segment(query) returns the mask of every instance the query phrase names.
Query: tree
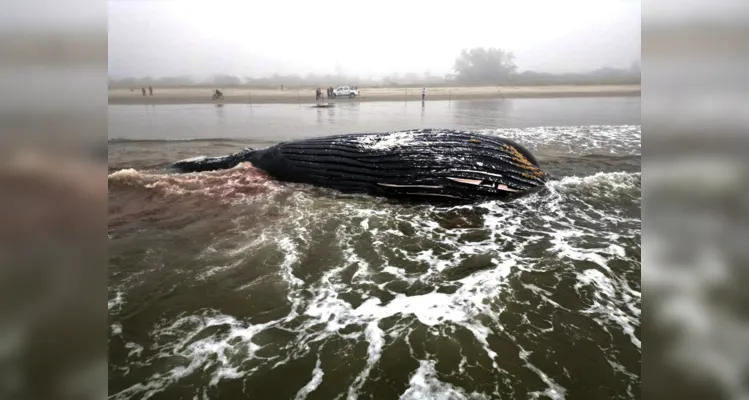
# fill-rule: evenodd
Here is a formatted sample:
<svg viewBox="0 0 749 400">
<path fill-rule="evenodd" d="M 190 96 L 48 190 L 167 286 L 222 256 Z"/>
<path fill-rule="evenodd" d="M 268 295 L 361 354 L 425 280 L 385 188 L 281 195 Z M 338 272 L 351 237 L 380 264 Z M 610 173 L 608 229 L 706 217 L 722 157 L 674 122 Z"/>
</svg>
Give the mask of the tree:
<svg viewBox="0 0 749 400">
<path fill-rule="evenodd" d="M 514 74 L 517 68 L 514 62 L 514 54 L 498 48 L 473 48 L 463 50 L 455 62 L 454 69 L 456 73 L 456 80 L 463 83 L 474 84 L 495 84 L 508 83 L 512 74 Z"/>
</svg>

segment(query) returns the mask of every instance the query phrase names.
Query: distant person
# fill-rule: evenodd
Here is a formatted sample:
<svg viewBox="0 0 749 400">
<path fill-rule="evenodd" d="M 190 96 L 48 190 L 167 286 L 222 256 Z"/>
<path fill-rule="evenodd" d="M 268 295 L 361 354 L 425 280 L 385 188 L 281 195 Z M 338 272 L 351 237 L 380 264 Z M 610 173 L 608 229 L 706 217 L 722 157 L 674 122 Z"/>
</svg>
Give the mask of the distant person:
<svg viewBox="0 0 749 400">
<path fill-rule="evenodd" d="M 425 87 L 423 88 L 422 89 L 422 102 L 426 101 L 425 100 L 426 91 Z"/>
<path fill-rule="evenodd" d="M 284 85 L 281 85 L 281 91 L 284 91 Z"/>
<path fill-rule="evenodd" d="M 145 96 L 146 96 L 146 91 L 145 87 L 140 88 L 142 89 L 142 95 Z"/>
<path fill-rule="evenodd" d="M 150 96 L 153 96 L 153 90 L 152 86 L 149 85 L 148 89 L 149 91 Z"/>
</svg>

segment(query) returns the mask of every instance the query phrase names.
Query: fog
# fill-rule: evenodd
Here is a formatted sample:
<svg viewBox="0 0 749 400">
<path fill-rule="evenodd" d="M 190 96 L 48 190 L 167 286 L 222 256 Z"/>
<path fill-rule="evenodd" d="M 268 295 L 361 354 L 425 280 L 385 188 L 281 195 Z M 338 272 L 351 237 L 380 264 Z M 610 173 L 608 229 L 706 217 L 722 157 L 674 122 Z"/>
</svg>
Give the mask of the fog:
<svg viewBox="0 0 749 400">
<path fill-rule="evenodd" d="M 456 58 L 463 48 L 494 47 L 513 52 L 519 72 L 573 73 L 594 70 L 604 67 L 627 68 L 640 59 L 640 18 L 641 6 L 639 1 L 482 1 L 441 2 L 384 0 L 375 2 L 326 1 L 324 6 L 314 1 L 286 0 L 270 2 L 222 1 L 109 1 L 109 75 L 116 78 L 151 76 L 190 76 L 200 79 L 217 73 L 245 77 L 264 77 L 276 74 L 333 74 L 375 79 L 395 74 L 415 73 L 442 76 L 451 72 Z"/>
</svg>

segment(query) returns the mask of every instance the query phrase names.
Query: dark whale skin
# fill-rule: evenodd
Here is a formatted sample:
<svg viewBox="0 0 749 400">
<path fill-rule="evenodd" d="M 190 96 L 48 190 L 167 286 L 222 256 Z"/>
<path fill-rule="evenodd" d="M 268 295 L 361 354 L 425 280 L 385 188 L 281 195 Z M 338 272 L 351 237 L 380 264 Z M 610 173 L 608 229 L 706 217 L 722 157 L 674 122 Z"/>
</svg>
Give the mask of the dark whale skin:
<svg viewBox="0 0 749 400">
<path fill-rule="evenodd" d="M 346 193 L 361 193 L 417 201 L 472 201 L 486 199 L 510 200 L 543 188 L 549 177 L 540 167 L 535 157 L 521 145 L 508 139 L 463 131 L 427 129 L 400 132 L 348 134 L 283 142 L 263 149 L 247 149 L 229 156 L 186 160 L 175 163 L 172 167 L 183 172 L 193 172 L 231 168 L 242 162 L 248 162 L 280 181 L 303 183 L 334 189 Z"/>
</svg>

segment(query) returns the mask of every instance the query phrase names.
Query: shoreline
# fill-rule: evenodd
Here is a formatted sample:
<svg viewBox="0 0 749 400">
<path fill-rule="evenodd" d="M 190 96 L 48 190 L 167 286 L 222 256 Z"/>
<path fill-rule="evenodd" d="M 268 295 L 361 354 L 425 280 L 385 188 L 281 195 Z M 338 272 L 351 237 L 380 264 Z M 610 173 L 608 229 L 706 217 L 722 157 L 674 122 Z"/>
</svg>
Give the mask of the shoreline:
<svg viewBox="0 0 749 400">
<path fill-rule="evenodd" d="M 108 94 L 108 105 L 140 105 L 171 104 L 175 105 L 190 104 L 313 104 L 325 102 L 335 103 L 352 102 L 421 102 L 421 88 L 361 88 L 361 97 L 329 99 L 316 102 L 314 89 L 287 89 L 283 91 L 276 89 L 235 88 L 223 90 L 224 100 L 211 100 L 212 88 L 161 88 L 155 87 L 153 96 L 142 96 L 141 90 L 119 89 L 109 89 Z M 641 85 L 568 85 L 564 86 L 445 87 L 427 88 L 425 101 L 442 100 L 464 100 L 542 98 L 609 97 L 641 97 Z"/>
</svg>

